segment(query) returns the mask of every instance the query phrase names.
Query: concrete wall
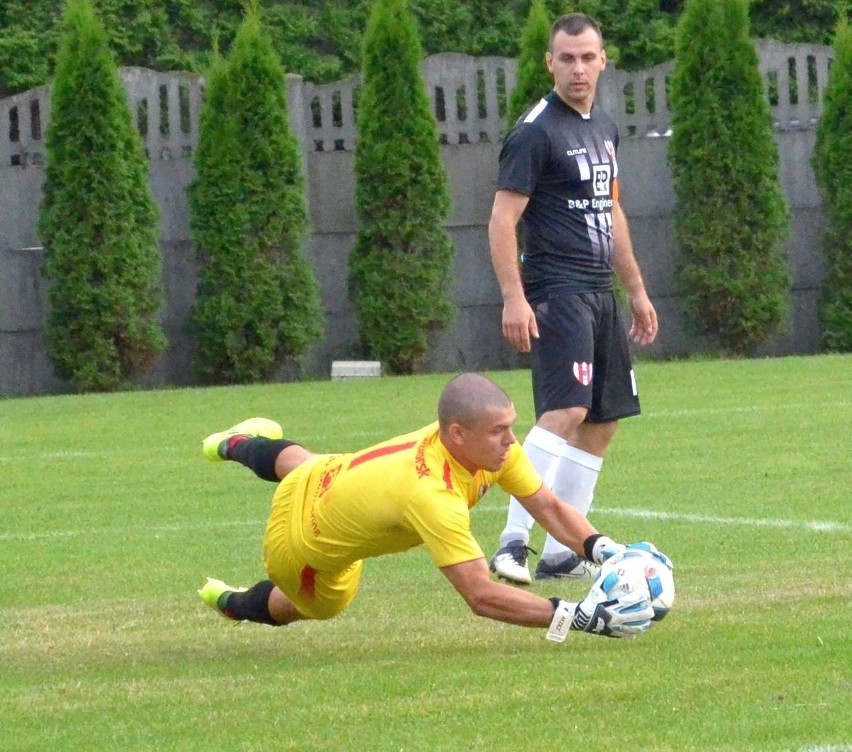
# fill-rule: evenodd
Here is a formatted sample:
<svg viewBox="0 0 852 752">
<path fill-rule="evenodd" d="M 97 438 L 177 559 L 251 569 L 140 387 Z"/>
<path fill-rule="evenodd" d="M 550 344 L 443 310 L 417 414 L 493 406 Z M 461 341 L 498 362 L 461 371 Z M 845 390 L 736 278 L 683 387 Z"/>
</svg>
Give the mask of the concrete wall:
<svg viewBox="0 0 852 752">
<path fill-rule="evenodd" d="M 452 295 L 457 311 L 454 326 L 433 338 L 426 367 L 434 371 L 517 367 L 525 361 L 503 342 L 500 330 L 501 303 L 488 258 L 486 227 L 495 185 L 499 139 L 504 126 L 506 98 L 514 85 L 514 60 L 447 54 L 427 58 L 423 73 L 441 131 L 444 163 L 451 183 L 455 208 L 446 225 L 457 248 Z M 41 253 L 36 228 L 44 161 L 43 137 L 49 117 L 49 89 L 44 87 L 0 101 L 0 395 L 26 395 L 60 391 L 65 386 L 54 376 L 41 339 L 46 303 L 45 281 L 40 276 Z M 684 356 L 713 346 L 687 333 L 672 281 L 677 248 L 672 221 L 674 198 L 665 152 L 672 119 L 664 96 L 671 63 L 639 73 L 607 69 L 598 88 L 601 105 L 616 118 L 622 137 L 620 152 L 622 197 L 638 257 L 661 322 L 659 339 L 646 352 L 653 358 Z M 347 258 L 355 240 L 353 154 L 356 132 L 354 105 L 359 85 L 358 77 L 320 87 L 290 75 L 287 87 L 292 129 L 302 143 L 313 231 L 307 249 L 321 284 L 326 320 L 324 340 L 311 351 L 304 374 L 327 377 L 332 360 L 354 355 L 355 323 L 346 294 Z M 163 252 L 166 301 L 162 319 L 170 344 L 144 385 L 191 384 L 192 342 L 183 327 L 194 297 L 197 270 L 189 229 L 186 189 L 193 179 L 192 151 L 197 140 L 198 115 L 203 94 L 203 79 L 188 73 L 163 73 L 131 68 L 123 71 L 130 107 L 149 155 L 152 190 L 161 210 L 160 244 Z M 821 248 L 823 220 L 810 162 L 830 52 L 827 47 L 757 43 L 776 127 L 783 189 L 792 210 L 791 236 L 786 244 L 794 279 L 791 314 L 785 328 L 760 353 L 775 355 L 815 352 L 818 338 L 815 301 L 824 273 Z M 798 82 L 790 82 L 790 70 L 799 71 Z"/>
</svg>

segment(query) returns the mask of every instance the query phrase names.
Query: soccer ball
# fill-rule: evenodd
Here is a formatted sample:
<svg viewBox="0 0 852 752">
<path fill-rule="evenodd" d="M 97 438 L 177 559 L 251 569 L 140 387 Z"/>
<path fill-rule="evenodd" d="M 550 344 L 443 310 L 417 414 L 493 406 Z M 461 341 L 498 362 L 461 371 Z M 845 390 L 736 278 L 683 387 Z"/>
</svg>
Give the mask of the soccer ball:
<svg viewBox="0 0 852 752">
<path fill-rule="evenodd" d="M 620 585 L 625 591 L 637 578 L 643 578 L 647 584 L 654 613 L 653 621 L 661 621 L 673 606 L 675 598 L 675 586 L 671 561 L 651 544 L 637 543 L 630 546 L 606 560 L 599 572 L 597 580 L 602 590 L 607 593 L 618 593 Z"/>
</svg>

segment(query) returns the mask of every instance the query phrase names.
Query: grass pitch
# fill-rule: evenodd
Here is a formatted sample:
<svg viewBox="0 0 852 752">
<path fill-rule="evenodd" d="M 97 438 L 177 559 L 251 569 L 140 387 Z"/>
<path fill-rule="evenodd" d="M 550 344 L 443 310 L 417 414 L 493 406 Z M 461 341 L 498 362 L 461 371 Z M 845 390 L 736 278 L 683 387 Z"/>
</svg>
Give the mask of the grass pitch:
<svg viewBox="0 0 852 752">
<path fill-rule="evenodd" d="M 253 414 L 279 419 L 290 436 L 319 451 L 352 450 L 430 422 L 446 375 L 0 401 L 0 701 L 4 750 L 293 750 L 412 751 L 608 749 L 849 752 L 852 748 L 852 698 L 850 460 L 852 358 L 844 357 L 638 364 L 644 414 L 622 423 L 604 466 L 591 519 L 616 540 L 652 539 L 674 559 L 679 598 L 668 619 L 632 643 L 573 634 L 563 646 L 547 642 L 543 633 L 475 618 L 421 550 L 368 562 L 360 595 L 351 609 L 334 621 L 275 628 L 230 624 L 207 609 L 194 594 L 206 574 L 247 585 L 262 577 L 260 543 L 272 488 L 236 465 L 214 465 L 201 458 L 200 439 Z M 506 497 L 496 488 L 472 512 L 474 531 L 489 556 L 504 522 Z M 515 398 L 520 438 L 532 424 L 529 374 L 519 371 L 492 374 Z M 533 583 L 534 591 L 579 600 L 586 588 L 578 584 Z"/>
</svg>

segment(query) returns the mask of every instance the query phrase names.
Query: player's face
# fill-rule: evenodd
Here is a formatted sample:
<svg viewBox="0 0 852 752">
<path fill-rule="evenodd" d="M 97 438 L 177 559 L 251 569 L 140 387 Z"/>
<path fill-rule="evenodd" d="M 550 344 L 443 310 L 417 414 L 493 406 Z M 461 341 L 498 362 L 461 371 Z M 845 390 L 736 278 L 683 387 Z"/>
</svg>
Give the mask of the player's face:
<svg viewBox="0 0 852 752">
<path fill-rule="evenodd" d="M 562 31 L 557 32 L 546 55 L 547 66 L 554 78 L 554 88 L 560 98 L 570 106 L 582 113 L 588 113 L 591 109 L 594 99 L 598 79 L 606 64 L 606 55 L 598 35 L 594 29 L 588 28 L 578 35 L 570 35 Z"/>
<path fill-rule="evenodd" d="M 508 457 L 509 448 L 516 440 L 512 427 L 516 419 L 516 411 L 512 405 L 504 409 L 491 408 L 481 420 L 472 426 L 466 427 L 459 426 L 460 449 L 457 458 L 464 467 L 473 473 L 480 469 L 491 471 L 499 470 Z"/>
</svg>

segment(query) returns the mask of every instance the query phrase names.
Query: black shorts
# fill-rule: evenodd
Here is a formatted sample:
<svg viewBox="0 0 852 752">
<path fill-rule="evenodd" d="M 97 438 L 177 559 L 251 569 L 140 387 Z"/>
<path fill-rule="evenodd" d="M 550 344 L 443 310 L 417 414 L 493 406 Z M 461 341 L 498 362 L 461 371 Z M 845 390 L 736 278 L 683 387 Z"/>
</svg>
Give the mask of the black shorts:
<svg viewBox="0 0 852 752">
<path fill-rule="evenodd" d="M 561 293 L 534 307 L 540 338 L 532 341 L 531 360 L 534 402 L 536 418 L 549 411 L 579 406 L 588 408 L 587 422 L 601 423 L 639 414 L 640 408 L 625 329 L 619 315 L 613 292 L 598 293 Z"/>
</svg>

